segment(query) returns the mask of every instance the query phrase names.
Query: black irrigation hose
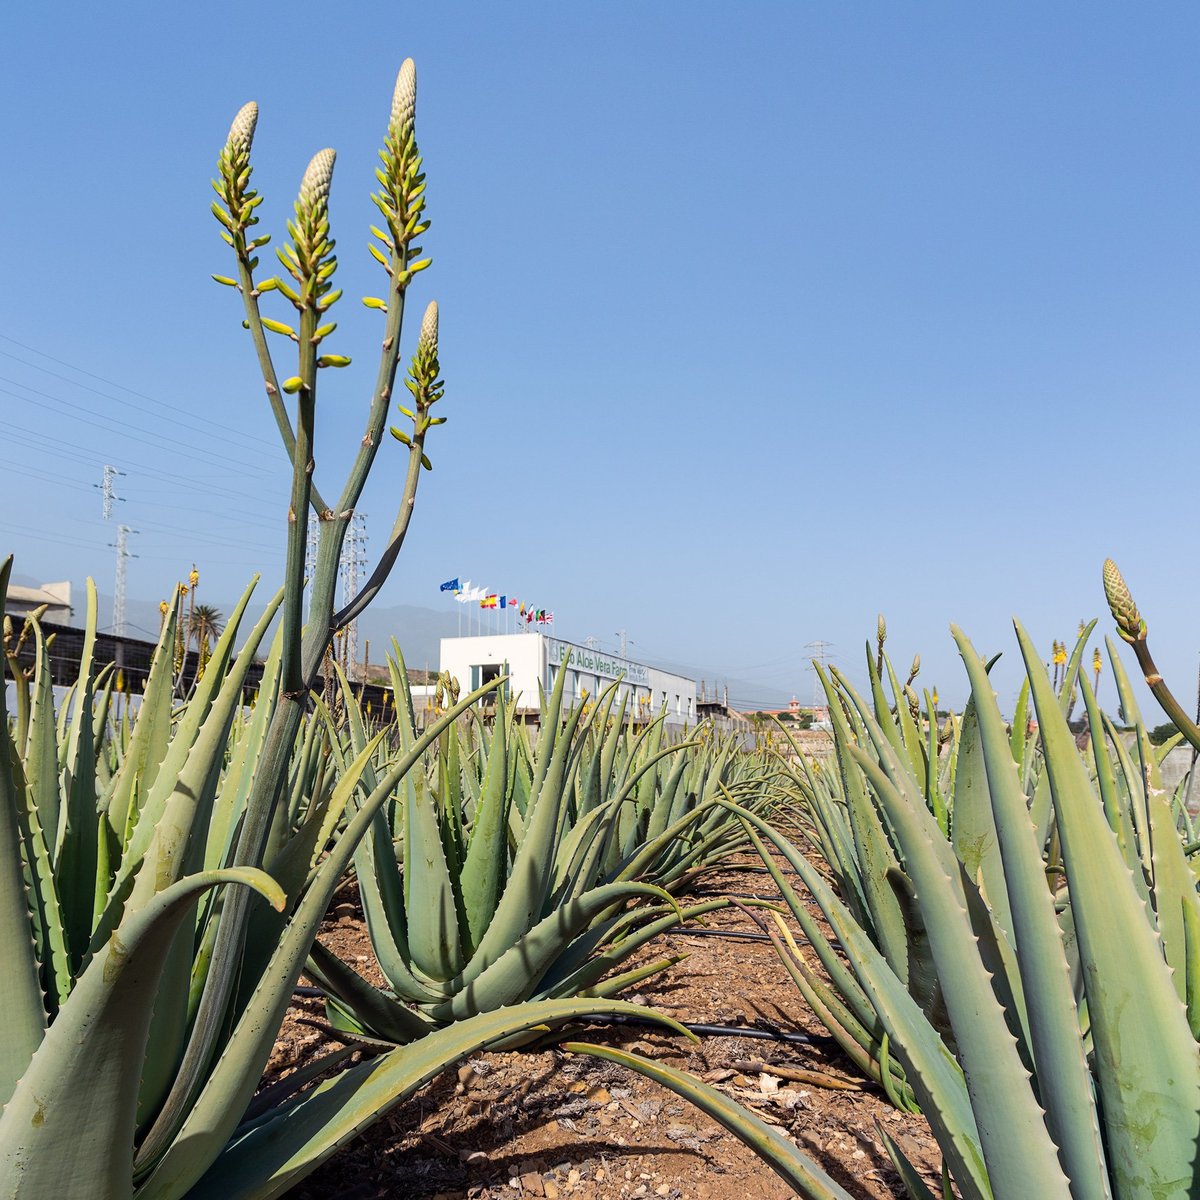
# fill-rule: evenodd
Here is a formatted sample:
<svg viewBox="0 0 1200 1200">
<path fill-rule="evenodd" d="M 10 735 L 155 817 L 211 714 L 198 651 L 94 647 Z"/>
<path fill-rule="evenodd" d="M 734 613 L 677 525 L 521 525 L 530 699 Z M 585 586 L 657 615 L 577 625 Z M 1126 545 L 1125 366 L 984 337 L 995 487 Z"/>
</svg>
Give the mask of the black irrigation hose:
<svg viewBox="0 0 1200 1200">
<path fill-rule="evenodd" d="M 778 899 L 778 892 L 775 897 L 752 893 L 742 893 L 708 890 L 696 890 L 685 894 L 690 898 L 707 899 L 725 898 L 773 902 Z"/>
<path fill-rule="evenodd" d="M 679 1021 L 678 1025 L 699 1036 L 744 1037 L 749 1039 L 778 1041 L 790 1044 L 837 1048 L 839 1043 L 832 1036 L 793 1033 L 775 1029 Z M 622 1014 L 605 1014 L 581 1018 L 591 1024 L 606 1025 L 628 1025 L 655 1028 L 664 1035 L 670 1031 L 653 1018 Z"/>
<path fill-rule="evenodd" d="M 695 937 L 713 937 L 740 940 L 769 942 L 770 938 L 767 934 L 748 931 L 705 928 L 707 927 L 689 928 L 674 927 L 663 932 L 670 936 Z"/>
<path fill-rule="evenodd" d="M 802 1034 L 767 1028 L 736 1026 L 719 1024 L 682 1022 L 676 1022 L 690 1032 L 699 1036 L 725 1036 L 777 1041 L 789 1044 L 836 1048 L 838 1044 L 835 1038 L 829 1036 Z M 662 1033 L 669 1032 L 662 1022 L 649 1017 L 621 1014 L 599 1014 L 578 1018 L 590 1024 L 601 1025 L 626 1025 L 653 1028 Z M 319 987 L 296 986 L 293 990 L 293 995 L 305 997 L 322 997 L 326 994 Z"/>
</svg>

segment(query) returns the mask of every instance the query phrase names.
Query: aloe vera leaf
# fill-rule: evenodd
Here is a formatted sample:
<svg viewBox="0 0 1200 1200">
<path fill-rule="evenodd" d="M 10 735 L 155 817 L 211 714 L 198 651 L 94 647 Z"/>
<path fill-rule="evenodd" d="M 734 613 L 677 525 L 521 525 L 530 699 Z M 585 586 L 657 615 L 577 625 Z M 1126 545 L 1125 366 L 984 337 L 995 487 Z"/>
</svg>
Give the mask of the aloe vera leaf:
<svg viewBox="0 0 1200 1200">
<path fill-rule="evenodd" d="M 652 896 L 669 902 L 673 899 L 660 888 L 649 884 L 621 883 L 598 887 L 568 902 L 516 939 L 500 956 L 475 978 L 465 982 L 461 989 L 443 1004 L 429 1009 L 430 1016 L 439 1021 L 457 1020 L 526 999 L 554 960 L 584 928 L 615 905 L 637 895 Z"/>
<path fill-rule="evenodd" d="M 229 678 L 229 668 L 239 624 L 258 581 L 255 575 L 239 601 L 214 649 L 204 676 L 184 709 L 153 782 L 146 791 L 139 818 L 113 883 L 104 919 L 97 928 L 100 941 L 114 925 L 124 904 L 130 881 L 139 872 L 147 850 L 195 746 L 211 707 Z M 270 603 L 276 607 L 283 601 L 281 591 Z M 242 672 L 248 670 L 250 656 L 246 656 Z M 241 701 L 240 685 L 235 700 Z"/>
<path fill-rule="evenodd" d="M 858 880 L 859 894 L 846 894 L 846 902 L 850 907 L 861 911 L 860 924 L 871 931 L 877 944 L 902 981 L 907 981 L 909 970 L 909 945 L 903 914 L 887 879 L 888 872 L 898 866 L 898 861 L 864 786 L 861 773 L 849 755 L 851 732 L 832 681 L 817 667 L 828 702 L 840 772 L 860 869 Z"/>
<path fill-rule="evenodd" d="M 155 649 L 126 755 L 117 774 L 107 813 L 110 828 L 121 838 L 123 848 L 135 791 L 145 796 L 152 786 L 169 744 L 172 730 L 171 714 L 174 683 L 172 669 L 177 623 L 177 606 L 171 606 Z"/>
<path fill-rule="evenodd" d="M 342 1001 L 367 1030 L 379 1037 L 398 1044 L 405 1044 L 427 1034 L 436 1027 L 430 1020 L 372 985 L 319 941 L 314 941 L 305 970 L 327 992 Z"/>
<path fill-rule="evenodd" d="M 680 924 L 680 916 L 674 911 L 663 913 L 663 906 L 644 906 L 590 927 L 560 953 L 538 984 L 538 994 L 550 997 L 565 997 L 582 994 L 595 986 L 607 973 L 656 936 Z M 721 898 L 686 908 L 682 912 L 685 920 L 728 906 L 728 900 Z"/>
<path fill-rule="evenodd" d="M 193 1104 L 164 1130 L 155 1145 L 142 1144 L 138 1168 L 148 1176 L 139 1191 L 138 1200 L 170 1200 L 185 1193 L 225 1145 L 253 1093 L 319 925 L 338 882 L 362 837 L 404 776 L 419 763 L 426 750 L 447 726 L 496 686 L 491 683 L 464 698 L 414 740 L 409 750 L 389 769 L 367 801 L 362 804 L 317 871 L 290 920 L 268 966 Z"/>
<path fill-rule="evenodd" d="M 649 962 L 618 975 L 606 977 L 602 982 L 580 991 L 578 995 L 597 998 L 611 998 L 668 969 L 687 958 L 688 954 L 684 953 L 669 956 Z M 535 999 L 544 998 L 539 994 Z"/>
<path fill-rule="evenodd" d="M 1019 622 L 1016 628 L 1037 708 L 1081 952 L 1095 1055 L 1095 1071 L 1113 1189 L 1117 1196 L 1183 1197 L 1191 1192 L 1195 1170 L 1195 1150 L 1200 1130 L 1200 1067 L 1185 1008 L 1174 989 L 1156 934 L 1089 783 L 1084 766 L 1033 645 Z"/>
<path fill-rule="evenodd" d="M 1162 791 L 1150 787 L 1147 794 L 1147 807 L 1152 842 L 1153 900 L 1158 929 L 1166 962 L 1171 970 L 1176 991 L 1181 1001 L 1187 1002 L 1189 959 L 1185 909 L 1190 910 L 1193 923 L 1200 922 L 1200 899 L 1197 895 L 1195 879 L 1187 862 L 1173 817 Z"/>
<path fill-rule="evenodd" d="M 187 877 L 158 894 L 148 906 L 131 915 L 80 976 L 69 999 L 45 1035 L 0 1118 L 0 1172 L 11 1200 L 52 1196 L 65 1200 L 119 1200 L 131 1197 L 134 1118 L 152 1010 L 162 966 L 175 935 L 191 913 L 198 891 L 229 882 L 251 887 L 275 905 L 285 900 L 268 875 L 255 869 L 239 868 Z"/>
<path fill-rule="evenodd" d="M 900 1147 L 877 1121 L 876 1128 L 886 1151 L 911 1200 L 939 1200 L 926 1184 L 916 1169 L 904 1154 Z"/>
<path fill-rule="evenodd" d="M 954 802 L 953 845 L 968 877 L 973 880 L 981 879 L 989 903 L 1007 937 L 1013 938 L 1013 921 L 1004 880 L 1004 867 L 998 841 L 976 700 L 972 694 L 964 710 L 959 757 L 955 779 Z M 1021 807 L 1026 811 L 1022 794 Z"/>
<path fill-rule="evenodd" d="M 266 607 L 232 666 L 225 667 L 238 626 L 252 593 L 248 589 L 232 615 L 221 639 L 230 638 L 219 657 L 215 650 L 201 687 L 213 675 L 214 683 L 221 673 L 219 688 L 202 702 L 207 709 L 186 757 L 173 780 L 163 781 L 171 786 L 154 818 L 154 828 L 140 868 L 135 865 L 136 877 L 127 906 L 140 907 L 154 893 L 180 878 L 188 866 L 201 864 L 207 838 L 202 839 L 222 768 L 230 727 L 241 705 L 245 678 L 260 641 L 275 616 L 283 593 L 278 594 Z"/>
<path fill-rule="evenodd" d="M 500 895 L 508 851 L 506 834 L 509 791 L 508 733 L 505 722 L 497 722 L 488 754 L 479 803 L 472 826 L 460 880 L 460 890 L 466 918 L 467 936 L 465 951 L 468 956 L 473 954 L 494 914 Z"/>
<path fill-rule="evenodd" d="M 692 1076 L 662 1063 L 610 1047 L 569 1041 L 561 1047 L 568 1052 L 598 1057 L 625 1067 L 667 1087 L 696 1106 L 731 1132 L 747 1145 L 805 1200 L 850 1200 L 850 1195 L 784 1136 L 727 1096 Z"/>
<path fill-rule="evenodd" d="M 401 872 L 396 860 L 388 824 L 382 811 L 377 813 L 356 851 L 354 859 L 364 913 L 372 946 L 378 963 L 392 989 L 402 998 L 415 1002 L 437 1002 L 444 998 L 443 992 L 418 979 L 413 973 L 408 945 L 407 920 Z"/>
<path fill-rule="evenodd" d="M 554 848 L 558 833 L 560 808 L 567 782 L 566 769 L 570 743 L 580 720 L 580 710 L 576 709 L 569 717 L 564 728 L 553 737 L 539 737 L 539 753 L 545 753 L 551 760 L 543 771 L 540 760 L 535 771 L 535 788 L 526 817 L 524 834 L 493 917 L 474 954 L 462 972 L 462 986 L 468 985 L 493 963 L 541 917 L 544 901 L 554 873 Z M 554 693 L 561 699 L 561 684 L 564 672 L 560 672 L 549 708 L 555 708 Z"/>
<path fill-rule="evenodd" d="M 40 821 L 40 814 L 31 797 L 31 789 L 22 785 L 19 760 L 14 753 L 12 777 L 16 802 L 15 814 L 25 855 L 27 892 L 35 955 L 41 969 L 41 987 L 48 1015 L 52 1019 L 70 991 L 72 978 L 64 931 L 62 913 L 45 833 Z M 2 944 L 13 944 L 0 938 Z"/>
<path fill-rule="evenodd" d="M 1132 831 L 1131 842 L 1141 881 L 1139 890 L 1147 901 L 1147 913 L 1152 915 L 1150 883 L 1152 877 L 1151 850 L 1147 815 L 1145 809 L 1145 788 L 1140 772 L 1129 753 L 1114 722 L 1106 714 L 1103 718 L 1115 759 L 1120 771 L 1118 791 L 1123 797 L 1122 811 L 1126 814 L 1124 820 Z"/>
<path fill-rule="evenodd" d="M 1069 717 L 1075 701 L 1075 688 L 1080 677 L 1083 657 L 1087 644 L 1097 623 L 1096 619 L 1091 619 L 1079 632 L 1077 639 L 1065 668 L 1060 686 L 1058 699 L 1060 708 L 1065 717 Z"/>
<path fill-rule="evenodd" d="M 964 905 L 977 941 L 982 963 L 1024 1058 L 1027 1041 L 1027 1018 L 1017 962 L 1009 942 L 990 909 L 981 898 L 975 880 L 966 877 L 959 862 L 927 805 L 908 766 L 896 753 L 861 698 L 844 679 L 841 686 L 856 708 L 879 759 L 871 757 L 858 745 L 850 744 L 847 751 L 868 777 L 880 806 L 881 819 L 888 821 L 894 834 L 899 839 L 898 814 L 909 816 L 923 832 L 925 840 L 914 843 L 911 838 L 903 845 L 928 848 Z M 921 912 L 920 925 L 931 932 L 929 943 L 913 938 L 909 944 L 915 960 L 910 975 L 919 976 L 918 965 L 928 975 L 928 953 L 937 961 L 938 955 L 925 911 Z M 918 926 L 909 910 L 906 927 L 916 931 Z M 933 997 L 914 993 L 925 1008 Z M 900 799 L 900 807 L 886 802 L 890 795 Z M 943 969 L 939 963 L 935 972 L 940 983 Z M 921 959 L 916 959 L 916 951 L 927 952 Z M 889 883 L 898 882 L 894 873 L 889 876 Z M 909 978 L 910 991 L 914 990 L 914 980 Z M 909 852 L 901 847 L 901 859 Z"/>
<path fill-rule="evenodd" d="M 658 1016 L 653 1011 L 616 1001 L 592 1000 L 531 1002 L 503 1012 L 481 1014 L 347 1070 L 240 1130 L 188 1195 L 190 1200 L 270 1200 L 292 1187 L 369 1124 L 457 1061 L 524 1031 L 592 1015 L 622 1014 Z M 678 1028 L 668 1018 L 660 1017 L 666 1026 Z"/>
<path fill-rule="evenodd" d="M 1088 1066 L 1082 1042 L 1071 979 L 1052 896 L 1046 885 L 1043 862 L 1024 799 L 1007 734 L 984 664 L 959 628 L 951 629 L 969 676 L 1001 859 L 1000 881 L 1011 906 L 1014 937 L 1029 1018 L 1029 1034 L 1041 1104 L 1046 1109 L 1046 1122 L 1071 1185 L 1073 1200 L 1108 1200 L 1111 1195 Z"/>
<path fill-rule="evenodd" d="M 433 979 L 445 980 L 454 976 L 463 965 L 458 916 L 450 870 L 443 844 L 435 797 L 423 779 L 417 778 L 415 790 L 406 799 L 404 829 L 405 863 L 403 882 L 409 953 L 414 967 Z"/>
<path fill-rule="evenodd" d="M 826 984 L 804 959 L 782 915 L 772 911 L 771 916 L 776 927 L 772 939 L 779 958 L 814 1013 L 861 1072 L 883 1086 L 893 1105 L 910 1112 L 917 1106 L 911 1090 L 903 1080 L 892 1077 L 893 1068 L 882 1044 L 888 1037 L 875 1021 L 875 1033 L 860 1023 L 834 987 Z"/>
<path fill-rule="evenodd" d="M 92 725 L 92 711 L 94 678 L 93 663 L 97 618 L 97 598 L 94 582 L 89 579 L 84 644 L 81 652 L 80 675 L 71 706 L 70 722 L 60 743 L 63 760 L 63 796 L 56 842 L 55 873 L 63 914 L 64 930 L 72 971 L 77 970 L 85 955 L 94 917 L 98 847 L 98 818 Z"/>
<path fill-rule="evenodd" d="M 999 1195 L 1069 1196 L 1069 1188 L 1030 1084 L 1030 1079 L 980 953 L 977 926 L 971 921 L 956 858 L 952 867 L 945 861 L 948 847 L 937 831 L 929 829 L 933 819 L 900 794 L 878 765 L 856 746 L 850 751 L 863 768 L 900 838 L 908 871 L 921 902 L 921 909 L 979 1130 L 981 1146 L 992 1186 Z"/>
<path fill-rule="evenodd" d="M 237 837 L 238 823 L 248 801 L 258 761 L 264 747 L 270 716 L 277 704 L 282 651 L 282 624 L 272 639 L 259 684 L 256 703 L 234 751 L 212 812 L 205 854 L 205 866 L 210 869 L 229 860 Z"/>
<path fill-rule="evenodd" d="M 1080 684 L 1089 726 L 1091 751 L 1095 768 L 1097 785 L 1106 816 L 1124 858 L 1131 871 L 1137 868 L 1137 877 L 1141 879 L 1143 898 L 1150 898 L 1141 873 L 1131 820 L 1126 806 L 1120 802 L 1112 761 L 1107 749 L 1108 726 L 1100 711 L 1094 692 L 1087 679 L 1081 676 Z"/>
<path fill-rule="evenodd" d="M 47 850 L 53 863 L 55 854 L 60 812 L 59 767 L 59 750 L 54 706 L 51 664 L 43 633 L 38 622 L 32 620 L 35 642 L 35 673 L 28 736 L 24 747 L 25 781 L 47 843 Z"/>
<path fill-rule="evenodd" d="M 885 652 L 884 660 L 893 694 L 896 720 L 899 724 L 903 739 L 904 746 L 912 772 L 918 783 L 920 792 L 924 795 L 927 788 L 926 772 L 930 769 L 920 733 L 909 709 L 907 699 L 896 676 L 889 658 Z"/>
<path fill-rule="evenodd" d="M 893 1053 L 900 1061 L 922 1111 L 931 1126 L 966 1200 L 991 1200 L 992 1192 L 980 1148 L 979 1134 L 963 1074 L 922 1011 L 872 942 L 821 876 L 787 840 L 760 817 L 737 806 L 732 806 L 761 836 L 771 842 L 806 885 L 845 950 L 860 985 L 890 1037 Z M 772 873 L 794 915 L 802 922 L 803 904 L 776 865 Z"/>
<path fill-rule="evenodd" d="M 0 1003 L 6 1022 L 4 1037 L 0 1039 L 0 1106 L 8 1101 L 42 1039 L 46 1021 L 23 869 L 18 812 L 24 803 L 17 790 L 24 783 L 17 778 L 18 759 L 11 741 L 4 691 L 0 687 L 0 943 L 6 948 L 4 969 L 0 974 Z M 12 561 L 11 556 L 0 562 L 0 624 Z"/>
<path fill-rule="evenodd" d="M 1010 732 L 1010 747 L 1013 759 L 1019 769 L 1023 767 L 1025 760 L 1025 753 L 1028 724 L 1029 690 L 1028 679 L 1022 679 Z"/>
<path fill-rule="evenodd" d="M 903 754 L 907 752 L 904 737 L 883 689 L 880 671 L 876 658 L 868 641 L 866 645 L 866 660 L 873 707 L 877 722 L 887 735 L 898 753 Z M 889 662 L 888 670 L 891 675 L 891 666 Z M 895 687 L 894 676 L 892 682 Z"/>
</svg>

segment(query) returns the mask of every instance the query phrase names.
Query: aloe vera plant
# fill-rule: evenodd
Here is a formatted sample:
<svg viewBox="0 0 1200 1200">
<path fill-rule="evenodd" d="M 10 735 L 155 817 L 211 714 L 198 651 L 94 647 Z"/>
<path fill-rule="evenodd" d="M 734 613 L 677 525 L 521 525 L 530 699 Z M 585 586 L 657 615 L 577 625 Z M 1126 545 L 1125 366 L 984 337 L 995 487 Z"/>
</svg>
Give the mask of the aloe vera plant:
<svg viewBox="0 0 1200 1200">
<path fill-rule="evenodd" d="M 1115 648 L 1110 651 L 1126 717 L 1135 723 L 1140 772 L 1098 707 L 1086 677 L 1075 674 L 1091 733 L 1092 763 L 1079 754 L 1067 724 L 1070 695 L 1056 691 L 1028 635 L 1016 627 L 1039 730 L 1037 775 L 1049 792 L 1050 820 L 1044 823 L 1022 775 L 1026 750 L 1000 715 L 985 664 L 961 633 L 954 631 L 972 688 L 963 719 L 947 837 L 913 764 L 875 709 L 842 680 L 837 687 L 851 718 L 834 725 L 847 793 L 856 788 L 867 801 L 857 816 L 873 825 L 908 879 L 901 893 L 924 931 L 945 1028 L 854 909 L 862 897 L 839 897 L 801 851 L 759 817 L 741 814 L 805 933 L 815 924 L 767 847 L 780 851 L 822 910 L 846 954 L 841 994 L 887 1035 L 884 1051 L 899 1060 L 907 1086 L 934 1129 L 956 1187 L 966 1197 L 1179 1197 L 1194 1194 L 1200 1131 L 1200 1062 L 1196 1049 L 1196 970 L 1188 953 L 1197 913 L 1196 881 L 1184 855 L 1179 818 L 1156 782 L 1157 765 Z M 794 960 L 799 953 L 781 930 L 781 949 Z"/>
<path fill-rule="evenodd" d="M 425 770 L 410 773 L 402 783 L 390 815 L 382 809 L 356 855 L 356 872 L 370 936 L 389 987 L 377 990 L 318 943 L 309 970 L 327 991 L 330 1021 L 344 1031 L 407 1043 L 435 1027 L 528 999 L 613 995 L 675 961 L 671 955 L 622 974 L 611 973 L 636 950 L 684 917 L 700 915 L 724 904 L 718 899 L 683 911 L 649 873 L 670 843 L 686 843 L 689 832 L 707 812 L 677 797 L 690 744 L 660 746 L 653 728 L 628 748 L 623 721 L 610 719 L 615 687 L 584 715 L 583 708 L 562 712 L 562 674 L 546 705 L 536 748 L 530 751 L 501 694 L 490 727 L 451 726 Z M 397 653 L 391 660 L 400 746 L 412 745 L 417 735 L 402 660 Z M 343 703 L 355 752 L 369 748 L 368 723 L 343 680 Z M 622 835 L 622 816 L 640 804 L 659 824 L 648 844 Z M 651 790 L 661 771 L 668 786 L 663 798 Z M 647 825 L 633 821 L 634 834 Z"/>
</svg>

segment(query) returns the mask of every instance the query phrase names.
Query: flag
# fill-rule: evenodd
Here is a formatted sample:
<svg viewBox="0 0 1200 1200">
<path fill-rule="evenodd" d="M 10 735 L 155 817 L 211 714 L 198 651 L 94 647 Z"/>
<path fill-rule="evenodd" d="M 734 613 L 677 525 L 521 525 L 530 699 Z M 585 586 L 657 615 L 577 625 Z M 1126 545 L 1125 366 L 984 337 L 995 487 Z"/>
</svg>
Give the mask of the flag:
<svg viewBox="0 0 1200 1200">
<path fill-rule="evenodd" d="M 498 606 L 499 597 L 495 594 L 490 594 L 480 600 L 480 608 L 486 608 L 493 609 Z"/>
<path fill-rule="evenodd" d="M 544 618 L 545 623 L 553 623 L 554 619 L 554 615 L 552 611 L 545 614 L 543 620 Z"/>
<path fill-rule="evenodd" d="M 456 577 L 442 583 L 439 590 L 443 592 L 447 591 L 456 592 L 460 590 L 460 580 Z"/>
<path fill-rule="evenodd" d="M 499 597 L 499 608 L 504 610 L 507 606 L 507 598 L 504 594 Z"/>
</svg>

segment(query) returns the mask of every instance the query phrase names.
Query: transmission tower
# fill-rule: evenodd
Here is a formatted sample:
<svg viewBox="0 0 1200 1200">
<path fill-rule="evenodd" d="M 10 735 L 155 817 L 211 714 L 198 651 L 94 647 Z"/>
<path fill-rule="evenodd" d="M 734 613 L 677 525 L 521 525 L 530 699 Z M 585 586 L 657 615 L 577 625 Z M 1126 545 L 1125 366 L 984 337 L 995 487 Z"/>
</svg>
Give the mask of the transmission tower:
<svg viewBox="0 0 1200 1200">
<path fill-rule="evenodd" d="M 816 640 L 805 645 L 805 649 L 812 650 L 812 657 L 814 678 L 813 709 L 825 707 L 825 700 L 820 671 L 824 671 L 830 658 L 829 651 L 835 644 L 824 640 Z"/>
<path fill-rule="evenodd" d="M 115 547 L 117 559 L 113 617 L 114 634 L 119 638 L 125 635 L 126 565 L 128 559 L 137 556 L 129 551 L 127 541 L 128 535 L 138 532 L 122 522 L 117 528 L 117 541 L 109 545 Z"/>
<path fill-rule="evenodd" d="M 310 522 L 307 528 L 304 574 L 305 578 L 304 610 L 306 619 L 310 608 L 313 585 L 313 580 L 315 575 L 319 538 L 319 526 Z"/>
<path fill-rule="evenodd" d="M 123 501 L 123 498 L 116 495 L 116 478 L 126 474 L 107 463 L 103 468 L 102 483 L 92 485 L 102 491 L 102 515 L 105 520 L 111 520 L 114 502 Z"/>
<path fill-rule="evenodd" d="M 344 607 L 349 605 L 358 595 L 360 571 L 367 566 L 366 549 L 367 536 L 366 529 L 366 514 L 355 512 L 350 519 L 341 557 L 340 566 L 342 577 L 342 602 Z M 345 668 L 348 679 L 353 679 L 357 670 L 357 619 L 349 623 L 345 632 L 344 650 Z"/>
</svg>

